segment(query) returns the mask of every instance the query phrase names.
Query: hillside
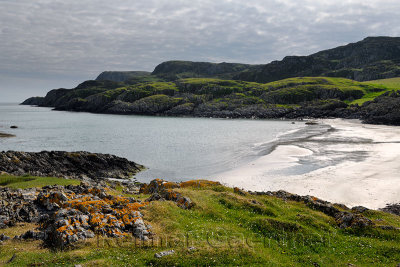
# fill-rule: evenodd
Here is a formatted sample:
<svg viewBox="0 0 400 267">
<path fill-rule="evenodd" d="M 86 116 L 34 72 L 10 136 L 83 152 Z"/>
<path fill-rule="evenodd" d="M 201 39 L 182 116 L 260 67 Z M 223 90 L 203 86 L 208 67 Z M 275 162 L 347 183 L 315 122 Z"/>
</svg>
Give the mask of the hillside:
<svg viewBox="0 0 400 267">
<path fill-rule="evenodd" d="M 164 62 L 158 65 L 151 74 L 146 72 L 104 72 L 96 80 L 127 81 L 131 78 L 141 79 L 143 81 L 150 79 L 162 81 L 172 81 L 184 78 L 209 78 L 230 79 L 265 83 L 294 77 L 321 76 L 346 78 L 358 81 L 365 81 L 390 78 L 400 76 L 400 37 L 368 37 L 361 41 L 338 47 L 318 52 L 308 56 L 288 56 L 281 60 L 262 65 L 255 65 L 235 63 L 218 63 L 183 61 L 170 61 Z"/>
<path fill-rule="evenodd" d="M 292 56 L 264 65 L 253 65 L 234 63 L 217 63 L 182 61 L 169 61 L 159 64 L 152 73 L 136 71 L 128 72 L 104 72 L 98 76 L 96 80 L 83 82 L 74 89 L 52 89 L 44 98 L 34 97 L 26 100 L 22 104 L 52 107 L 58 110 L 83 111 L 101 113 L 182 116 L 246 118 L 297 118 L 312 117 L 317 118 L 326 117 L 357 118 L 371 123 L 400 125 L 400 99 L 397 94 L 389 91 L 400 89 L 398 79 L 393 77 L 400 76 L 400 37 L 369 37 L 359 42 L 319 52 L 309 56 L 299 57 Z M 356 82 L 360 81 L 375 80 L 370 82 Z"/>
<path fill-rule="evenodd" d="M 83 184 L 79 185 L 79 181 L 56 178 L 18 177 L 0 175 L 0 185 L 26 189 L 35 180 L 33 189 L 17 190 L 0 187 L 0 198 L 8 197 L 8 203 L 2 211 L 6 211 L 15 203 L 29 211 L 29 217 L 24 213 L 9 220 L 0 231 L 1 244 L 0 263 L 9 266 L 72 266 L 80 264 L 84 266 L 124 266 L 128 265 L 147 266 L 220 266 L 228 264 L 254 266 L 394 266 L 400 262 L 400 216 L 356 206 L 352 210 L 343 205 L 330 203 L 311 196 L 299 196 L 282 191 L 274 192 L 248 192 L 223 186 L 216 182 L 204 181 L 191 181 L 179 183 L 172 183 L 156 180 L 140 186 L 139 193 L 126 192 L 128 188 L 117 182 L 93 186 Z M 182 196 L 190 206 L 182 206 L 179 201 L 174 200 L 174 196 Z M 39 223 L 34 220 L 44 212 L 46 206 L 47 219 Z M 136 214 L 134 228 L 130 228 L 130 213 Z M 139 232 L 145 234 L 142 238 L 136 237 Z M 131 210 L 122 210 L 130 204 Z M 110 219 L 101 221 L 102 216 Z M 56 239 L 64 243 L 54 243 Z M 126 215 L 120 220 L 121 213 Z M 109 229 L 102 233 L 102 228 Z"/>
<path fill-rule="evenodd" d="M 379 123 L 382 116 L 391 117 L 384 120 L 388 124 L 398 124 L 396 117 L 398 112 L 399 100 L 395 94 L 384 95 L 392 90 L 384 85 L 357 82 L 341 78 L 313 77 L 292 78 L 264 84 L 260 83 L 206 78 L 193 78 L 181 79 L 171 82 L 150 82 L 130 84 L 108 81 L 87 81 L 72 89 L 56 89 L 49 92 L 46 97 L 40 100 L 40 106 L 53 107 L 58 110 L 82 111 L 99 113 L 180 116 L 244 118 L 280 118 L 333 117 L 369 119 L 370 122 Z M 370 117 L 374 113 L 366 112 L 372 107 L 380 111 L 379 120 Z M 25 100 L 24 104 L 37 103 L 38 98 Z M 379 104 L 369 102 L 381 95 Z M 391 102 L 392 109 L 387 111 L 387 105 L 381 102 Z"/>
<path fill-rule="evenodd" d="M 99 81 L 106 81 L 106 80 L 118 82 L 124 82 L 128 81 L 132 79 L 145 77 L 150 75 L 151 73 L 150 72 L 142 71 L 104 71 L 94 80 Z"/>
<path fill-rule="evenodd" d="M 254 65 L 235 63 L 216 63 L 202 62 L 180 61 L 168 61 L 157 65 L 152 73 L 154 75 L 169 81 L 173 81 L 178 79 L 187 78 L 212 78 L 227 79 L 231 79 L 235 76 L 244 71 L 253 71 L 258 69 L 262 67 L 262 65 Z"/>
<path fill-rule="evenodd" d="M 156 66 L 153 72 L 137 71 L 106 71 L 101 73 L 95 80 L 98 81 L 105 81 L 124 82 L 128 84 L 134 84 L 142 82 L 173 81 L 185 78 L 210 78 L 231 79 L 235 76 L 244 71 L 250 71 L 258 69 L 262 67 L 262 65 L 255 65 L 236 63 L 217 63 L 203 62 L 181 61 L 176 60 L 174 61 L 166 61 Z"/>
<path fill-rule="evenodd" d="M 396 77 L 400 76 L 400 37 L 368 37 L 362 41 L 319 52 L 308 56 L 288 56 L 280 61 L 274 61 L 265 65 L 260 69 L 242 72 L 233 78 L 235 79 L 259 82 L 267 82 L 279 80 L 292 77 L 315 76 L 341 77 L 361 81 L 366 81 Z"/>
</svg>

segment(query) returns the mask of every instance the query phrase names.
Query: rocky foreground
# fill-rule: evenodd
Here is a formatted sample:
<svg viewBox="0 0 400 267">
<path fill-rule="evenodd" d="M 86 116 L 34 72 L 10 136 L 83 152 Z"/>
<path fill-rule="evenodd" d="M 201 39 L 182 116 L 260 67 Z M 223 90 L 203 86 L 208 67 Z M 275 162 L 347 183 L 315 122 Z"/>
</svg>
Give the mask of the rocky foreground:
<svg viewBox="0 0 400 267">
<path fill-rule="evenodd" d="M 129 178 L 136 173 L 143 169 L 144 167 L 136 163 L 123 158 L 112 155 L 95 153 L 83 152 L 44 151 L 40 152 L 24 152 L 8 151 L 6 152 L 0 152 L 0 172 L 4 172 L 13 175 L 27 175 L 47 177 L 59 177 L 86 180 L 97 180 L 103 178 Z"/>
<path fill-rule="evenodd" d="M 180 188 L 194 188 L 221 185 L 217 182 L 198 180 L 176 183 L 157 179 L 147 184 L 142 184 L 136 188 L 137 193 L 151 194 L 149 198 L 144 201 L 138 200 L 133 197 L 127 197 L 109 194 L 111 189 L 122 185 L 114 182 L 97 186 L 90 186 L 84 183 L 77 186 L 47 186 L 40 189 L 36 188 L 21 190 L 5 188 L 0 189 L 0 228 L 12 227 L 18 223 L 36 223 L 37 227 L 13 238 L 19 240 L 37 239 L 43 241 L 45 245 L 61 249 L 74 244 L 77 241 L 95 237 L 97 235 L 113 238 L 121 238 L 131 236 L 145 241 L 152 237 L 151 226 L 146 222 L 140 210 L 153 201 L 174 201 L 181 209 L 190 209 L 195 206 L 191 199 L 174 190 Z M 375 226 L 374 222 L 362 215 L 369 209 L 362 207 L 357 207 L 350 209 L 343 205 L 330 203 L 311 196 L 301 196 L 283 191 L 271 192 L 258 192 L 244 191 L 238 188 L 234 188 L 234 193 L 241 195 L 265 195 L 280 198 L 285 200 L 305 203 L 309 207 L 332 217 L 340 228 L 353 228 L 378 227 L 385 230 L 396 230 L 397 228 L 389 226 Z M 249 208 L 263 205 L 254 200 Z M 1 235 L 0 240 L 7 240 L 12 237 Z"/>
<path fill-rule="evenodd" d="M 84 183 L 78 186 L 47 186 L 40 189 L 36 188 L 21 190 L 15 190 L 7 188 L 0 189 L 0 228 L 12 227 L 19 223 L 36 223 L 37 227 L 19 236 L 14 236 L 14 239 L 35 239 L 42 240 L 48 246 L 59 248 L 63 248 L 76 242 L 99 235 L 115 238 L 121 238 L 130 235 L 141 240 L 149 240 L 151 226 L 144 223 L 140 209 L 152 201 L 170 200 L 176 202 L 178 206 L 184 209 L 193 208 L 194 202 L 169 188 L 176 188 L 182 186 L 177 184 L 169 187 L 167 183 L 160 180 L 155 180 L 148 185 L 144 184 L 139 188 L 141 193 L 151 194 L 151 197 L 143 202 L 132 197 L 126 197 L 109 194 L 110 189 L 108 185 L 90 186 Z M 3 235 L 0 240 L 4 241 L 11 238 Z M 110 184 L 115 188 L 116 182 Z"/>
</svg>

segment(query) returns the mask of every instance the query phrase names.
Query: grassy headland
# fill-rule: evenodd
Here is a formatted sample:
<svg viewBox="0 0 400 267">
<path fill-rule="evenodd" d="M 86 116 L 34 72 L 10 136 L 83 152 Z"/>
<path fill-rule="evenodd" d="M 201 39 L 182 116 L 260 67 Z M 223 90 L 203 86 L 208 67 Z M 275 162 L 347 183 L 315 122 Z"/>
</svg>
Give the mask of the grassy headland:
<svg viewBox="0 0 400 267">
<path fill-rule="evenodd" d="M 172 201 L 152 201 L 141 210 L 144 220 L 152 225 L 154 237 L 151 241 L 143 242 L 132 238 L 116 239 L 98 237 L 79 242 L 68 250 L 54 251 L 50 248 L 43 247 L 40 241 L 7 240 L 1 244 L 0 260 L 3 264 L 12 259 L 8 266 L 73 266 L 78 263 L 84 266 L 141 266 L 145 265 L 164 266 L 220 266 L 224 265 L 241 266 L 347 266 L 394 266 L 400 262 L 400 230 L 400 217 L 379 211 L 367 210 L 361 214 L 374 222 L 375 226 L 359 228 L 339 228 L 334 218 L 311 208 L 302 202 L 286 200 L 272 196 L 245 193 L 220 185 L 192 186 L 188 185 L 174 190 L 190 198 L 196 205 L 190 210 L 181 209 Z M 20 234 L 33 227 L 30 223 L 9 228 L 1 229 L 0 232 L 10 236 Z M 155 258 L 154 253 L 172 249 L 176 253 L 160 258 Z M 53 179 L 44 178 L 44 184 L 52 184 Z M 120 189 L 108 189 L 114 194 L 120 194 Z M 150 195 L 141 194 L 134 197 L 144 199 Z M 21 187 L 25 187 L 29 180 L 21 183 Z M 337 205 L 336 208 L 344 210 L 343 206 Z"/>
<path fill-rule="evenodd" d="M 400 38 L 384 37 L 368 37 L 361 41 L 323 51 L 307 56 L 287 56 L 282 60 L 260 65 L 252 65 L 236 63 L 221 63 L 178 61 L 168 61 L 157 65 L 152 73 L 136 71 L 126 72 L 104 72 L 94 81 L 86 81 L 74 89 L 58 89 L 50 91 L 44 98 L 29 98 L 22 104 L 54 107 L 60 110 L 82 111 L 100 113 L 178 116 L 245 118 L 325 118 L 330 117 L 357 118 L 369 123 L 400 125 L 400 98 L 388 92 L 397 88 L 397 80 L 364 82 L 379 78 L 400 77 Z"/>
<path fill-rule="evenodd" d="M 87 111 L 91 112 L 106 113 L 161 115 L 176 115 L 228 117 L 260 117 L 265 118 L 307 116 L 327 116 L 326 111 L 333 111 L 337 108 L 345 108 L 349 104 L 362 103 L 389 90 L 383 85 L 357 82 L 352 80 L 341 78 L 317 77 L 300 77 L 286 79 L 266 84 L 233 80 L 225 80 L 213 78 L 193 78 L 179 79 L 175 81 L 161 81 L 130 84 L 124 84 L 120 82 L 100 81 L 88 81 L 71 90 L 60 89 L 49 92 L 42 102 L 43 106 L 51 106 L 61 110 Z"/>
</svg>

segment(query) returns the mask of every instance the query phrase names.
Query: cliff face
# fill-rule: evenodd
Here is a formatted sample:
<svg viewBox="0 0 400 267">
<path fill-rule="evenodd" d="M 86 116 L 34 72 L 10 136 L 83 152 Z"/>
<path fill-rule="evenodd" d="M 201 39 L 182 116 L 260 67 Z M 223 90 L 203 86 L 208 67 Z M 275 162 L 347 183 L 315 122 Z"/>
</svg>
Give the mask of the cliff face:
<svg viewBox="0 0 400 267">
<path fill-rule="evenodd" d="M 234 77 L 235 79 L 260 82 L 269 82 L 291 77 L 314 76 L 342 77 L 359 81 L 363 81 L 388 78 L 400 76 L 400 37 L 369 37 L 359 42 L 323 51 L 307 56 L 289 56 L 280 61 L 274 61 L 265 65 L 260 69 L 240 73 Z"/>
</svg>

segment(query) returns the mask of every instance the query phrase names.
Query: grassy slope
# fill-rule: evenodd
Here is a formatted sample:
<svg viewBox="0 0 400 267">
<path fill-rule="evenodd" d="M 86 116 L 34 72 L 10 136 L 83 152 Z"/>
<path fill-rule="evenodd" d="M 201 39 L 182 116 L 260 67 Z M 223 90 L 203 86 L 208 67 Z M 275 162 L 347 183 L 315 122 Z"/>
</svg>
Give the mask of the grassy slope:
<svg viewBox="0 0 400 267">
<path fill-rule="evenodd" d="M 367 92 L 364 96 L 363 98 L 353 101 L 352 104 L 362 104 L 367 101 L 370 101 L 374 99 L 378 96 L 388 91 L 395 90 L 399 90 L 400 88 L 400 78 L 391 78 L 389 79 L 385 79 L 363 82 L 363 84 L 374 86 L 382 86 L 386 89 L 385 90 L 374 92 Z"/>
<path fill-rule="evenodd" d="M 399 90 L 400 88 L 400 77 L 396 77 L 398 78 L 392 78 L 386 79 L 376 80 L 365 82 L 364 83 L 374 84 L 381 85 L 385 86 L 390 89 L 394 89 Z"/>
<path fill-rule="evenodd" d="M 67 179 L 52 177 L 40 177 L 26 176 L 18 177 L 7 175 L 0 175 L 0 186 L 5 187 L 15 188 L 19 188 L 23 189 L 35 187 L 42 187 L 48 185 L 76 185 L 80 184 L 80 181 L 71 179 Z"/>
<path fill-rule="evenodd" d="M 400 231 L 375 229 L 357 230 L 338 229 L 333 219 L 320 212 L 308 208 L 305 204 L 290 201 L 286 202 L 277 198 L 266 196 L 239 195 L 234 193 L 232 189 L 220 186 L 215 187 L 178 189 L 185 195 L 191 198 L 197 205 L 191 210 L 183 210 L 170 201 L 150 203 L 143 211 L 145 220 L 151 224 L 156 236 L 153 244 L 131 240 L 93 239 L 80 243 L 73 249 L 67 251 L 55 252 L 41 246 L 39 241 L 6 241 L 2 246 L 0 252 L 0 262 L 5 263 L 15 252 L 16 256 L 9 266 L 48 266 L 81 264 L 85 266 L 130 266 L 134 265 L 183 266 L 245 265 L 256 266 L 312 266 L 315 262 L 322 266 L 346 266 L 350 263 L 359 266 L 394 266 L 400 262 Z M 400 217 L 376 211 L 369 211 L 365 215 L 379 225 L 392 225 L 400 228 Z M 18 225 L 20 226 L 0 230 L 0 233 L 12 235 L 23 233 L 30 225 Z M 154 258 L 154 252 L 174 249 L 176 254 L 158 259 Z M 194 246 L 197 250 L 188 250 L 187 246 Z M 142 194 L 141 198 L 148 197 Z"/>
<path fill-rule="evenodd" d="M 80 89 L 76 89 L 69 92 L 62 98 L 70 100 L 75 98 L 85 102 L 87 97 L 94 94 L 101 96 L 109 103 L 117 99 L 131 103 L 143 99 L 150 107 L 154 100 L 153 95 L 164 96 L 167 106 L 192 103 L 196 105 L 203 103 L 207 103 L 207 105 L 223 104 L 230 109 L 239 108 L 243 106 L 256 104 L 267 105 L 297 105 L 305 101 L 318 100 L 321 96 L 321 91 L 325 91 L 325 98 L 329 95 L 328 91 L 338 92 L 330 95 L 340 95 L 341 100 L 345 100 L 348 103 L 361 103 L 374 96 L 380 94 L 389 89 L 383 85 L 376 84 L 362 83 L 342 78 L 312 77 L 302 77 L 298 78 L 292 78 L 264 84 L 260 83 L 249 82 L 230 80 L 224 80 L 212 78 L 192 78 L 182 79 L 175 82 L 157 82 L 139 83 L 108 90 L 104 87 L 92 87 Z M 99 108 L 103 108 L 106 104 L 102 102 Z M 157 105 L 163 104 L 156 102 Z"/>
</svg>

